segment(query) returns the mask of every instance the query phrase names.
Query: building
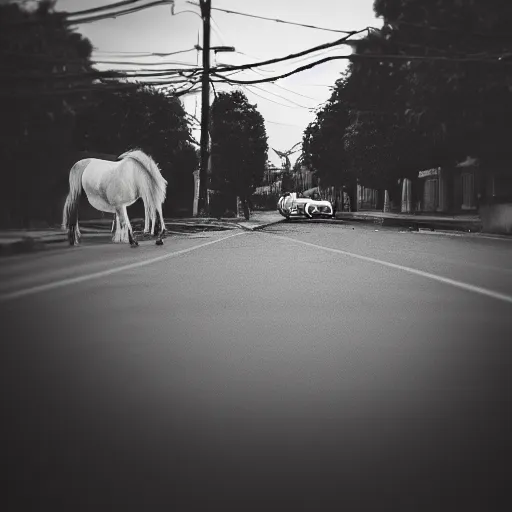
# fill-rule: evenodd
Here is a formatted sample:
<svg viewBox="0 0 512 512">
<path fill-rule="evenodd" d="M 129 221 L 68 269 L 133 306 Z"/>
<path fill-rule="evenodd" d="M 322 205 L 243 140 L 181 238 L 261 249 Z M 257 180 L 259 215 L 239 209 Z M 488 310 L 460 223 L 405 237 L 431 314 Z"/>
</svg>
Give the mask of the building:
<svg viewBox="0 0 512 512">
<path fill-rule="evenodd" d="M 476 159 L 470 157 L 453 167 L 438 167 L 419 171 L 415 180 L 403 179 L 402 184 L 402 199 L 401 212 L 430 213 L 469 214 L 478 212 L 479 200 L 482 196 L 482 187 L 480 181 L 480 172 L 479 163 Z"/>
</svg>

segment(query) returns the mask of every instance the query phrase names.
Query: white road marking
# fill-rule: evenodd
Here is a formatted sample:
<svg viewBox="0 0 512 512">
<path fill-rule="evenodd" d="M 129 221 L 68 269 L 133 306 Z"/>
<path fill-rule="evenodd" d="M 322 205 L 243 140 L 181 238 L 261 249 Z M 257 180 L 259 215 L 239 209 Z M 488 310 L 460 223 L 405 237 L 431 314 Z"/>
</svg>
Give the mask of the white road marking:
<svg viewBox="0 0 512 512">
<path fill-rule="evenodd" d="M 512 296 L 508 295 L 488 289 L 473 285 L 420 270 L 361 255 L 337 249 L 327 247 L 283 236 L 271 234 L 273 237 L 319 249 L 377 264 L 404 271 L 465 290 L 506 302 L 512 304 Z M 271 233 L 265 233 L 268 235 Z"/>
<path fill-rule="evenodd" d="M 245 234 L 245 232 L 238 232 L 225 237 L 193 246 L 193 247 L 177 251 L 153 258 L 105 270 L 71 278 L 68 278 L 57 281 L 20 290 L 10 292 L 0 295 L 0 301 L 6 301 L 43 292 L 54 289 L 87 281 L 112 275 L 121 272 L 153 264 L 157 262 L 184 254 L 222 241 L 240 235 Z"/>
</svg>

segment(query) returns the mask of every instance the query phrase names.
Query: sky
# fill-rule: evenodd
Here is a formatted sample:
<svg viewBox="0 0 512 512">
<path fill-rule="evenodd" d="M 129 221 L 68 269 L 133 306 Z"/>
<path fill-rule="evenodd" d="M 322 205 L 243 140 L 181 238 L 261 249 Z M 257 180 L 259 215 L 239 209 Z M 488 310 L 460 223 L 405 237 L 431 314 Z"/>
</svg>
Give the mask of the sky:
<svg viewBox="0 0 512 512">
<path fill-rule="evenodd" d="M 373 0 L 319 0 L 309 1 L 287 0 L 212 0 L 211 46 L 233 46 L 237 52 L 211 54 L 212 65 L 219 64 L 241 65 L 280 57 L 339 39 L 345 34 L 302 27 L 222 12 L 214 8 L 238 11 L 249 14 L 336 30 L 352 31 L 383 25 L 373 12 Z M 201 54 L 193 48 L 198 42 L 202 47 L 202 24 L 199 7 L 184 0 L 175 0 L 174 16 L 169 5 L 158 6 L 117 18 L 77 26 L 75 30 L 89 39 L 94 47 L 93 60 L 135 60 L 142 63 L 160 61 L 167 66 L 189 68 L 201 64 Z M 348 60 L 334 60 L 272 83 L 265 83 L 241 87 L 250 102 L 255 105 L 264 118 L 269 147 L 269 160 L 279 167 L 281 160 L 272 149 L 286 151 L 302 140 L 304 129 L 315 117 L 315 110 L 330 97 L 330 89 L 346 67 Z M 238 73 L 233 77 L 242 80 L 258 79 L 282 74 L 325 57 L 350 54 L 352 49 L 344 44 L 336 47 L 292 60 Z M 116 0 L 57 0 L 56 9 L 70 12 L 109 4 Z M 200 93 L 180 97 L 186 111 L 199 119 L 201 111 Z M 131 53 L 166 52 L 190 51 L 167 57 L 140 57 Z M 138 68 L 134 66 L 98 65 L 98 69 Z M 217 92 L 240 87 L 216 83 Z M 192 132 L 194 138 L 199 142 L 200 132 L 198 128 Z M 301 152 L 297 152 L 290 157 L 292 165 Z M 210 103 L 215 98 L 210 87 Z"/>
</svg>

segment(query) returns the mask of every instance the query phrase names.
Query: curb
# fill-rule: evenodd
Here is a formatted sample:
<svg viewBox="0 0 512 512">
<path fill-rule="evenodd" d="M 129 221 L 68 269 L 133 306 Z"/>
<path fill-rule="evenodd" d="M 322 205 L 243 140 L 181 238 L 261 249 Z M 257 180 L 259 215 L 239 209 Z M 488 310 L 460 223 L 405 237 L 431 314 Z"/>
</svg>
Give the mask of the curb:
<svg viewBox="0 0 512 512">
<path fill-rule="evenodd" d="M 461 236 L 492 239 L 499 240 L 512 240 L 512 235 L 497 233 L 491 233 L 483 232 L 481 223 L 477 221 L 456 221 L 452 222 L 448 221 L 424 220 L 420 218 L 410 219 L 367 216 L 362 215 L 355 217 L 338 218 L 337 221 L 354 222 L 365 222 L 390 227 L 400 227 L 406 229 L 408 232 L 426 234 L 452 236 Z"/>
<path fill-rule="evenodd" d="M 421 229 L 431 230 L 461 231 L 462 232 L 481 232 L 481 223 L 477 221 L 456 221 L 430 220 L 418 218 L 410 219 L 399 218 L 381 217 L 365 216 L 361 215 L 356 217 L 343 217 L 339 219 L 348 222 L 364 222 L 376 224 L 383 226 L 396 227 L 403 227 L 417 231 Z"/>
<path fill-rule="evenodd" d="M 512 235 L 506 235 L 473 231 L 469 232 L 465 231 L 451 230 L 437 230 L 423 229 L 421 228 L 417 231 L 402 231 L 402 233 L 409 233 L 427 235 L 434 235 L 447 236 L 458 237 L 481 238 L 496 240 L 512 241 Z"/>
<path fill-rule="evenodd" d="M 249 231 L 254 231 L 262 229 L 268 226 L 273 225 L 280 223 L 284 221 L 284 217 L 281 221 L 281 219 L 260 224 L 252 226 L 245 226 L 241 224 L 236 224 L 238 227 L 244 230 Z"/>
<path fill-rule="evenodd" d="M 345 221 L 345 219 L 341 219 L 321 218 L 314 219 L 300 218 L 296 218 L 294 219 L 290 219 L 289 223 L 297 223 L 304 222 L 302 223 L 312 224 L 316 223 L 321 224 L 343 224 Z"/>
<path fill-rule="evenodd" d="M 43 237 L 22 237 L 14 242 L 2 244 L 0 239 L 0 257 L 6 257 L 19 254 L 43 251 L 49 247 L 61 243 L 67 243 L 67 234 L 63 233 L 55 233 L 55 235 L 47 235 Z M 233 222 L 204 222 L 199 224 L 181 222 L 180 225 L 193 225 L 198 227 L 211 228 L 219 227 L 225 229 L 234 229 L 238 227 L 247 231 L 253 231 L 261 229 L 267 226 L 283 222 L 280 218 L 279 220 L 264 223 L 253 226 L 246 226 Z M 110 237 L 110 231 L 95 230 L 90 228 L 82 229 L 82 233 L 88 237 Z M 169 231 L 169 233 L 183 235 L 188 233 Z"/>
</svg>

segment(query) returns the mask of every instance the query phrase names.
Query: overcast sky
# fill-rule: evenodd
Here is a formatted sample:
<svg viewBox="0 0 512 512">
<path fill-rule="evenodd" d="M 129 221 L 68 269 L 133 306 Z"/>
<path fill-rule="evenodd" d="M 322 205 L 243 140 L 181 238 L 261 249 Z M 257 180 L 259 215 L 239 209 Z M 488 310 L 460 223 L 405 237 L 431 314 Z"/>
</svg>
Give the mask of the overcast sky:
<svg viewBox="0 0 512 512">
<path fill-rule="evenodd" d="M 226 13 L 214 9 L 219 8 L 337 30 L 359 30 L 369 26 L 380 27 L 382 22 L 374 17 L 373 0 L 316 0 L 312 1 L 286 0 L 212 0 L 212 22 L 211 45 L 235 46 L 237 53 L 218 53 L 217 62 L 237 65 L 284 56 L 339 39 L 344 34 L 296 26 Z M 201 56 L 193 48 L 199 39 L 202 46 L 202 21 L 198 15 L 200 8 L 183 0 L 176 0 L 174 17 L 169 5 L 154 7 L 118 18 L 81 25 L 75 29 L 90 40 L 96 50 L 93 55 L 96 60 L 117 58 L 146 60 L 123 52 L 168 52 L 191 50 L 171 57 L 161 58 L 162 62 L 172 62 L 174 67 L 182 67 L 174 63 L 201 64 Z M 266 83 L 242 87 L 250 102 L 256 104 L 265 121 L 269 147 L 285 151 L 301 140 L 304 129 L 314 118 L 314 109 L 327 100 L 330 95 L 330 88 L 347 65 L 347 60 L 335 60 L 278 81 L 274 84 Z M 239 72 L 234 78 L 245 80 L 279 75 L 327 56 L 351 54 L 351 47 L 343 46 L 321 51 L 308 56 L 250 71 Z M 114 0 L 58 0 L 55 8 L 69 12 L 109 4 Z M 181 98 L 186 110 L 200 118 L 200 93 Z M 276 165 L 280 165 L 280 158 L 270 149 L 268 158 Z M 217 86 L 217 90 L 229 90 L 232 86 L 224 84 Z M 146 61 L 154 62 L 160 58 L 150 57 Z M 199 141 L 199 132 L 195 130 L 193 136 Z M 291 159 L 293 163 L 300 153 L 295 153 Z M 215 56 L 212 51 L 212 66 L 215 62 Z"/>
</svg>

